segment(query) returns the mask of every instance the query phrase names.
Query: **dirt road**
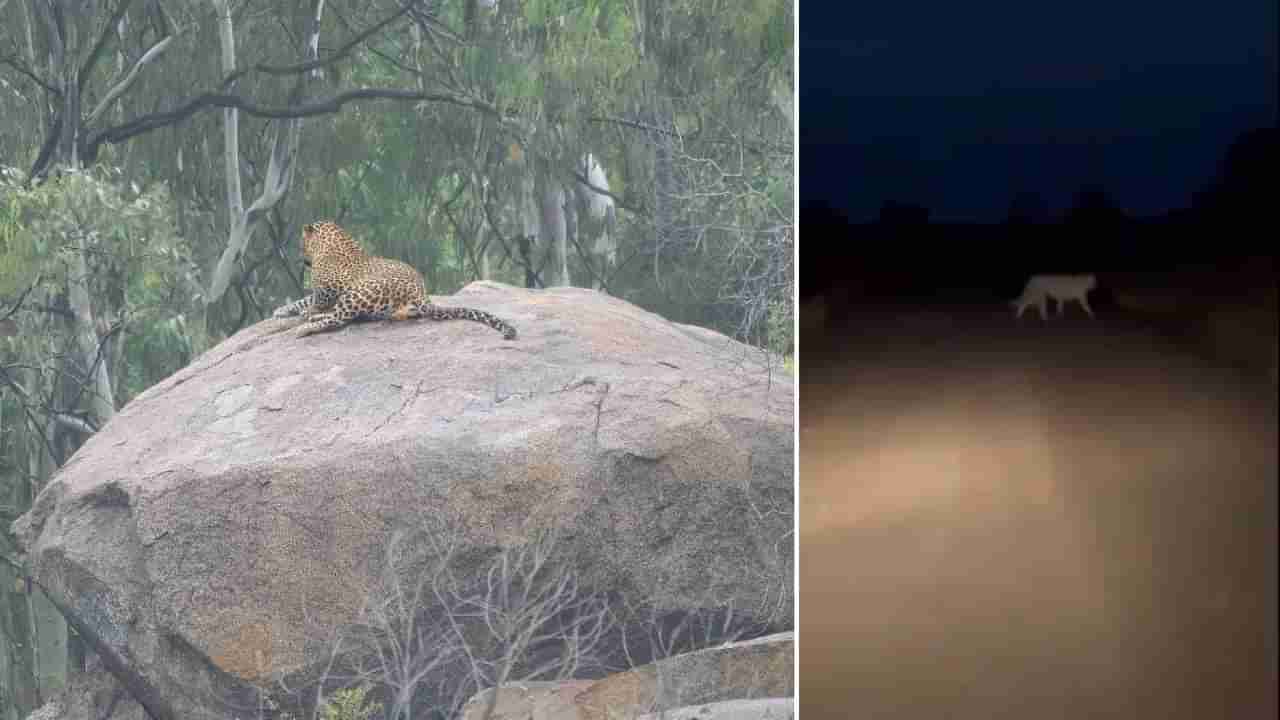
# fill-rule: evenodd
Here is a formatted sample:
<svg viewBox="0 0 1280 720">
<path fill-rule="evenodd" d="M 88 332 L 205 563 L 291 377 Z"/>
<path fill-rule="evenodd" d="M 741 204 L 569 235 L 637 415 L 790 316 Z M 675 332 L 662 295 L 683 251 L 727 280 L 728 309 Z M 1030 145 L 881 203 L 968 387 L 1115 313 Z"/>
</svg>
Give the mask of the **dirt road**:
<svg viewBox="0 0 1280 720">
<path fill-rule="evenodd" d="M 801 460 L 800 657 L 802 717 L 816 719 L 1270 718 L 1276 716 L 1277 433 L 1273 389 L 1212 368 L 1136 324 L 1113 315 L 1095 323 L 1080 315 L 1015 323 L 1005 308 L 976 310 L 900 309 L 848 320 L 848 339 L 825 343 L 801 337 Z"/>
</svg>

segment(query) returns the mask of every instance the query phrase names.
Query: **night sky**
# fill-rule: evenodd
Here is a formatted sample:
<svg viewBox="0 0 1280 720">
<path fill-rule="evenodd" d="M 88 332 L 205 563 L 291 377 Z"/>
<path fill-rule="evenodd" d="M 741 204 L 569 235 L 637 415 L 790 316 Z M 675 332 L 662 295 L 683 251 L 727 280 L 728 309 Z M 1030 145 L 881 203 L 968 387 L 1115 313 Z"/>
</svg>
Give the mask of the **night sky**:
<svg viewBox="0 0 1280 720">
<path fill-rule="evenodd" d="M 928 206 L 934 221 L 997 222 L 1005 217 L 1015 190 L 1039 192 L 1051 214 L 1063 211 L 1082 184 L 1099 182 L 1125 212 L 1142 216 L 1184 206 L 1215 174 L 1227 145 L 1246 129 L 1276 124 L 1276 0 L 1225 0 L 1219 3 L 1141 0 L 1078 0 L 1067 4 L 996 0 L 967 2 L 902 2 L 805 3 L 801 15 L 801 196 L 805 209 L 825 202 L 857 221 L 871 220 L 888 199 Z"/>
</svg>

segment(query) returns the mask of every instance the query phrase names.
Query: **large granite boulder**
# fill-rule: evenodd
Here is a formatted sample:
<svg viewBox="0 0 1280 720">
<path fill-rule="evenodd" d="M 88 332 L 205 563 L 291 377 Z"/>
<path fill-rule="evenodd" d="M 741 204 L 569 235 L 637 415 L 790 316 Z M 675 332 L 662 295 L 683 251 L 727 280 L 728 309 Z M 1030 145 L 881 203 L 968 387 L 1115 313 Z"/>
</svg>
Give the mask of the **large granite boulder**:
<svg viewBox="0 0 1280 720">
<path fill-rule="evenodd" d="M 332 628 L 352 619 L 373 580 L 377 557 L 393 531 L 431 512 L 464 517 L 469 548 L 489 549 L 521 542 L 549 528 L 562 528 L 583 583 L 660 611 L 704 607 L 708 597 L 728 598 L 755 620 L 787 629 L 792 612 L 793 382 L 780 365 L 715 332 L 670 322 L 619 299 L 577 288 L 528 291 L 492 283 L 474 283 L 444 302 L 492 311 L 516 324 L 521 336 L 510 343 L 482 324 L 462 321 L 365 323 L 299 340 L 286 331 L 297 321 L 267 320 L 238 333 L 132 401 L 67 463 L 13 528 L 30 557 L 35 580 L 77 618 L 106 665 L 158 717 L 217 717 L 233 689 L 305 668 L 317 659 L 305 641 L 304 622 Z"/>
</svg>

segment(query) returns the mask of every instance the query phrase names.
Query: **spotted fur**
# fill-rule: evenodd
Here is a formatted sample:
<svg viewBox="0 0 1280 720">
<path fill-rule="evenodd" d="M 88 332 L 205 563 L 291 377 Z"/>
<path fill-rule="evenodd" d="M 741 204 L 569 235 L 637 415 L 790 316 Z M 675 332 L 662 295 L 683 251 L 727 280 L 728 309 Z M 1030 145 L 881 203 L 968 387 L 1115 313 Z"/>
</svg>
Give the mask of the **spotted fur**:
<svg viewBox="0 0 1280 720">
<path fill-rule="evenodd" d="M 418 318 L 437 320 L 465 319 L 483 323 L 502 333 L 506 340 L 515 339 L 517 332 L 510 324 L 487 312 L 463 307 L 442 307 L 431 303 L 421 274 L 404 262 L 368 255 L 347 232 L 333 222 L 326 221 L 304 225 L 302 246 L 305 265 L 311 267 L 313 290 L 307 297 L 278 308 L 272 315 L 277 318 L 301 315 L 306 322 L 295 331 L 298 337 L 338 328 L 356 320 L 400 320 Z"/>
</svg>

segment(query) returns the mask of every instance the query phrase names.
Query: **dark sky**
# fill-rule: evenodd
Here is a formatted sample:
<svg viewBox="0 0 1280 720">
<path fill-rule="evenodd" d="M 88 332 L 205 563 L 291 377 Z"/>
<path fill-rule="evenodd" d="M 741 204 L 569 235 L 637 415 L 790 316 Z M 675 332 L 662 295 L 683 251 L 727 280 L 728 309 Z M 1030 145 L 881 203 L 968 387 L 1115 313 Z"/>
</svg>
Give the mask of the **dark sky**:
<svg viewBox="0 0 1280 720">
<path fill-rule="evenodd" d="M 1224 0 L 1217 2 L 1170 0 L 1077 0 L 1067 3 L 991 0 L 968 2 L 901 0 L 893 2 L 810 2 L 801 7 L 801 195 L 804 208 L 824 200 L 858 220 L 871 219 L 887 199 L 928 205 L 935 220 L 998 221 L 1004 217 L 1015 189 L 1041 192 L 1051 213 L 1067 207 L 1074 191 L 1086 182 L 1100 182 L 1127 212 L 1145 216 L 1183 205 L 1213 176 L 1228 144 L 1245 128 L 1276 124 L 1276 0 Z"/>
</svg>

